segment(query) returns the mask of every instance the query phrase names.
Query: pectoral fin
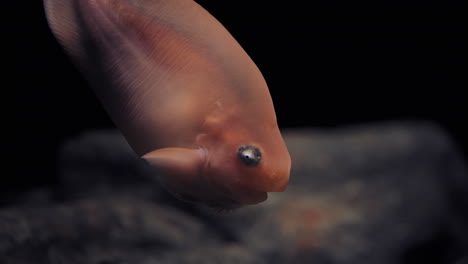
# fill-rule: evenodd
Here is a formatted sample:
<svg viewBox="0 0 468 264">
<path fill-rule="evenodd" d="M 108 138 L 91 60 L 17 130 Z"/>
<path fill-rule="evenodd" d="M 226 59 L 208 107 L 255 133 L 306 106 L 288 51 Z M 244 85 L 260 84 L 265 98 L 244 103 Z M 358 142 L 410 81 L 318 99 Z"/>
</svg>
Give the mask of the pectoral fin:
<svg viewBox="0 0 468 264">
<path fill-rule="evenodd" d="M 178 148 L 163 148 L 147 153 L 141 157 L 148 162 L 155 170 L 157 173 L 160 181 L 171 191 L 181 195 L 189 194 L 201 184 L 201 169 L 204 162 L 204 152 L 198 149 Z"/>
</svg>

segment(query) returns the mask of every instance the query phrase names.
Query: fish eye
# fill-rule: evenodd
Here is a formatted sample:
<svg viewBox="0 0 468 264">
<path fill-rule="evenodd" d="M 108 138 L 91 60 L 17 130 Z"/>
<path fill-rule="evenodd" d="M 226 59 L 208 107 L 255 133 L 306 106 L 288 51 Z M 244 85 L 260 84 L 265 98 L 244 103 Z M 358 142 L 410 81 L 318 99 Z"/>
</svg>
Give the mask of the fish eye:
<svg viewBox="0 0 468 264">
<path fill-rule="evenodd" d="M 262 154 L 258 148 L 254 146 L 250 145 L 243 145 L 239 147 L 238 152 L 238 156 L 241 162 L 245 165 L 249 167 L 254 167 L 258 165 L 262 157 Z"/>
</svg>

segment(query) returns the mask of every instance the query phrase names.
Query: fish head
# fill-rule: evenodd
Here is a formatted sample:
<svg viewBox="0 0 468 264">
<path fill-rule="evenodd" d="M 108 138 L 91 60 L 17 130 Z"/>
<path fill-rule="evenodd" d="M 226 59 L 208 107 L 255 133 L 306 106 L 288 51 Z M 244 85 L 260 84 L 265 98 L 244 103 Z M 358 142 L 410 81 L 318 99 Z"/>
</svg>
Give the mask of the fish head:
<svg viewBox="0 0 468 264">
<path fill-rule="evenodd" d="M 216 207 L 240 207 L 246 205 L 257 204 L 266 200 L 268 192 L 281 192 L 286 189 L 289 181 L 291 162 L 290 156 L 276 122 L 268 123 L 259 121 L 247 122 L 236 122 L 235 119 L 225 123 L 224 127 L 215 133 L 203 135 L 198 141 L 204 154 L 204 162 L 201 168 L 202 177 L 207 184 L 205 186 L 211 186 L 213 193 L 217 193 L 222 198 L 212 201 Z"/>
<path fill-rule="evenodd" d="M 291 165 L 291 160 L 287 149 L 276 123 L 271 125 L 265 124 L 256 127 L 254 132 L 232 121 L 224 124 L 221 130 L 219 126 L 213 131 L 207 130 L 196 138 L 198 148 L 163 148 L 149 153 L 143 156 L 157 172 L 159 179 L 167 189 L 177 197 L 187 201 L 201 203 L 220 210 L 229 210 L 260 203 L 266 200 L 269 192 L 282 192 L 287 188 Z"/>
</svg>

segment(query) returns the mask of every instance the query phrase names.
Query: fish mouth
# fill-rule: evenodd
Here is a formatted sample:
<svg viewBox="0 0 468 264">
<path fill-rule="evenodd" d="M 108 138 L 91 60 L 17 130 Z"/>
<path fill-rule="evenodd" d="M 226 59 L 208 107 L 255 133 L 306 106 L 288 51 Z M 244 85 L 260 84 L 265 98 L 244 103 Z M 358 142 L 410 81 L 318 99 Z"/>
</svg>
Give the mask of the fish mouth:
<svg viewBox="0 0 468 264">
<path fill-rule="evenodd" d="M 205 205 L 218 211 L 231 211 L 248 205 L 252 205 L 260 203 L 264 201 L 268 198 L 268 193 L 262 190 L 257 190 L 253 189 L 249 186 L 212 186 L 195 186 L 198 188 L 176 188 L 180 186 L 172 186 L 161 181 L 162 184 L 169 193 L 180 200 L 191 203 Z"/>
<path fill-rule="evenodd" d="M 243 194 L 235 198 L 231 196 L 226 195 L 211 197 L 199 197 L 187 194 L 183 194 L 177 193 L 176 197 L 184 201 L 197 204 L 202 204 L 207 206 L 218 211 L 231 211 L 243 207 L 247 205 L 252 205 L 260 203 L 266 200 L 269 195 L 265 192 L 255 192 L 248 195 Z"/>
<path fill-rule="evenodd" d="M 232 210 L 240 208 L 248 205 L 252 205 L 260 203 L 264 201 L 268 198 L 268 194 L 265 192 L 254 192 L 250 191 L 248 192 L 237 193 L 237 195 L 228 196 L 226 195 L 210 201 L 206 204 L 210 207 L 221 210 Z"/>
<path fill-rule="evenodd" d="M 217 211 L 231 211 L 242 207 L 246 205 L 236 200 L 232 199 L 228 197 L 219 197 L 215 199 L 205 199 L 191 195 L 187 194 L 181 194 L 179 193 L 175 194 L 173 193 L 175 197 L 185 202 L 187 202 L 200 205 L 204 205 Z"/>
</svg>

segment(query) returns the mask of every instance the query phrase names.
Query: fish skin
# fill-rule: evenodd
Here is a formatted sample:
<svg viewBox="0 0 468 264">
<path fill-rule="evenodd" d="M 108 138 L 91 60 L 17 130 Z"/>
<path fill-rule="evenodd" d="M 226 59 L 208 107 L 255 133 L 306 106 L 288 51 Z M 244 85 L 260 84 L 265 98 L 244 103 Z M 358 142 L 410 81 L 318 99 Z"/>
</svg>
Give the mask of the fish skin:
<svg viewBox="0 0 468 264">
<path fill-rule="evenodd" d="M 274 107 L 266 82 L 256 65 L 233 37 L 214 17 L 192 0 L 43 0 L 50 29 L 86 78 L 116 125 L 122 132 L 133 150 L 156 170 L 159 180 L 176 196 L 203 203 L 221 209 L 232 209 L 266 200 L 268 192 L 284 191 L 288 185 L 291 160 L 277 124 Z M 245 166 L 237 155 L 239 147 L 246 144 L 254 146 L 260 150 L 262 157 L 257 166 Z"/>
</svg>

